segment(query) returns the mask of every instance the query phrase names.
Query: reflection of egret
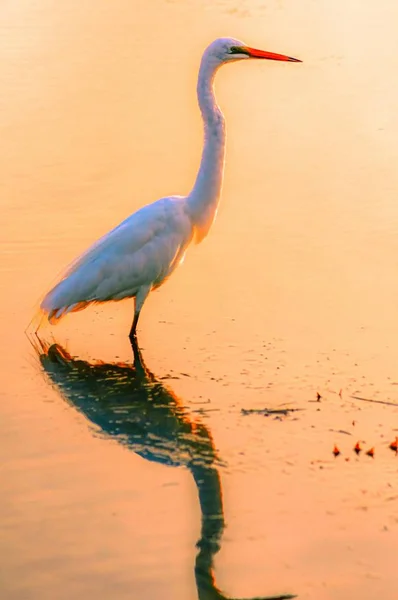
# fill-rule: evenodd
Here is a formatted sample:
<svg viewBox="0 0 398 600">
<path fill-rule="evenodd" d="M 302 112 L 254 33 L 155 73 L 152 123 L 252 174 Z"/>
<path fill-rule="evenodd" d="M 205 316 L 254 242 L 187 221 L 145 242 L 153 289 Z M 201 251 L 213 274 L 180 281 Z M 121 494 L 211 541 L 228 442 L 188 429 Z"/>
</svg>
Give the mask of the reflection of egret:
<svg viewBox="0 0 398 600">
<path fill-rule="evenodd" d="M 93 364 L 73 358 L 59 345 L 55 344 L 47 349 L 43 344 L 39 351 L 42 368 L 67 401 L 107 434 L 114 437 L 146 459 L 174 466 L 184 465 L 190 470 L 197 486 L 202 517 L 201 538 L 198 543 L 199 552 L 196 559 L 195 574 L 199 600 L 226 600 L 226 596 L 219 591 L 214 581 L 213 568 L 214 555 L 218 552 L 220 540 L 224 527 L 222 492 L 219 474 L 216 467 L 217 459 L 213 439 L 207 427 L 202 423 L 192 420 L 178 398 L 146 368 L 138 347 L 133 343 L 134 364 Z M 295 597 L 291 595 L 279 595 L 268 600 L 281 600 Z"/>
<path fill-rule="evenodd" d="M 215 41 L 205 50 L 200 67 L 197 87 L 198 99 L 204 125 L 204 145 L 201 162 L 196 181 L 189 195 L 165 197 L 138 210 L 95 243 L 73 263 L 62 279 L 50 290 L 41 303 L 41 309 L 53 324 L 68 313 L 81 310 L 91 304 L 135 298 L 134 317 L 129 337 L 135 337 L 140 312 L 149 293 L 164 283 L 182 261 L 189 245 L 194 241 L 198 243 L 206 236 L 215 218 L 220 197 L 224 165 L 225 127 L 223 115 L 215 100 L 213 85 L 215 73 L 222 64 L 248 59 L 266 59 L 282 61 L 301 62 L 291 57 L 254 49 L 235 39 L 222 38 Z"/>
</svg>

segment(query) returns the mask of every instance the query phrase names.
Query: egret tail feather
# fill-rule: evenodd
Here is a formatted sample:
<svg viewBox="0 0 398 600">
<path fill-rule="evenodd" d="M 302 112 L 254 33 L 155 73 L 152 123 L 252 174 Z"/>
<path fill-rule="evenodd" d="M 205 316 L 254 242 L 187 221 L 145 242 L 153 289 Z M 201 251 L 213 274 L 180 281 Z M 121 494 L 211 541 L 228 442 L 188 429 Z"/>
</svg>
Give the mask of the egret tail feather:
<svg viewBox="0 0 398 600">
<path fill-rule="evenodd" d="M 67 314 L 71 312 L 77 312 L 85 309 L 88 305 L 92 303 L 87 301 L 82 301 L 71 305 L 58 308 L 51 309 L 48 313 L 48 320 L 50 324 L 56 324 Z"/>
</svg>

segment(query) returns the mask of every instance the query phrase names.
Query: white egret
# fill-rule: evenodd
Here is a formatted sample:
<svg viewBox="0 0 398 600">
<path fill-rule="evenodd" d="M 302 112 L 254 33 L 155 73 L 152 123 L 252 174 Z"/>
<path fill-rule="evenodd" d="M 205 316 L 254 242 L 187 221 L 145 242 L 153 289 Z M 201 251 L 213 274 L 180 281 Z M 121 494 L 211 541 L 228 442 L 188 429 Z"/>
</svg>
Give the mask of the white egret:
<svg viewBox="0 0 398 600">
<path fill-rule="evenodd" d="M 229 38 L 219 38 L 209 45 L 203 55 L 198 76 L 197 95 L 204 125 L 204 144 L 200 166 L 195 183 L 189 195 L 165 197 L 140 209 L 96 242 L 72 264 L 61 280 L 42 300 L 41 309 L 52 324 L 68 313 L 81 310 L 91 304 L 135 298 L 134 317 L 130 332 L 130 338 L 134 338 L 141 309 L 149 293 L 163 284 L 183 259 L 190 242 L 199 243 L 207 234 L 215 218 L 220 198 L 224 166 L 225 136 L 224 117 L 215 100 L 213 84 L 216 71 L 223 64 L 249 58 L 296 62 L 302 62 L 292 57 L 254 49 L 235 39 Z"/>
</svg>

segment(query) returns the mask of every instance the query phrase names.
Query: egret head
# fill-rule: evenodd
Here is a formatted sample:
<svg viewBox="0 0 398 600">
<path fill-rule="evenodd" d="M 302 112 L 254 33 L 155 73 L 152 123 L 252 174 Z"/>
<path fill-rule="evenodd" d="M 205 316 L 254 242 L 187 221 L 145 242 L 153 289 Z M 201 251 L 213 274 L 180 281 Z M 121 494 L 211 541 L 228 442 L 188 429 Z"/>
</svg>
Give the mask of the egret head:
<svg viewBox="0 0 398 600">
<path fill-rule="evenodd" d="M 295 62 L 302 62 L 301 60 L 284 55 L 256 49 L 249 47 L 243 42 L 233 38 L 218 38 L 208 46 L 205 53 L 210 60 L 216 64 L 220 65 L 227 62 L 233 62 L 239 60 L 252 58 L 273 60 Z"/>
</svg>

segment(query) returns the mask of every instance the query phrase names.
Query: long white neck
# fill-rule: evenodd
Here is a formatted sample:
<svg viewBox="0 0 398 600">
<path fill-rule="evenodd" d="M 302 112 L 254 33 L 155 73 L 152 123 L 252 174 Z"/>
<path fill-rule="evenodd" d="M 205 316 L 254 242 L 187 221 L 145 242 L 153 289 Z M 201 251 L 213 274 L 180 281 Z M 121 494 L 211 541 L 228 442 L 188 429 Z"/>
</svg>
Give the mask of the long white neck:
<svg viewBox="0 0 398 600">
<path fill-rule="evenodd" d="M 219 65 L 209 60 L 205 53 L 202 59 L 199 74 L 197 88 L 197 94 L 204 125 L 204 144 L 200 166 L 194 186 L 187 199 L 188 208 L 195 230 L 195 238 L 197 242 L 201 241 L 207 234 L 215 218 L 220 198 L 223 177 L 225 145 L 225 131 L 224 118 L 221 111 L 216 102 L 213 86 L 214 77 Z"/>
</svg>

